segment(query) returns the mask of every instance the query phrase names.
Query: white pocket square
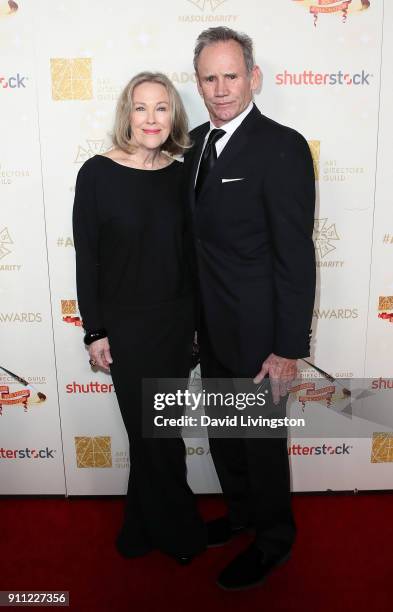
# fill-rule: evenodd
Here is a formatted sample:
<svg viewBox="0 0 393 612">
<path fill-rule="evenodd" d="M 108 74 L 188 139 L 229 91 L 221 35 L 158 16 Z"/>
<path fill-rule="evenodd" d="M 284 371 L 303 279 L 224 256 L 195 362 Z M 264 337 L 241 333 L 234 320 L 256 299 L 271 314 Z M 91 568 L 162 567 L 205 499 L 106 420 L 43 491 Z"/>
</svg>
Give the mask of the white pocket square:
<svg viewBox="0 0 393 612">
<path fill-rule="evenodd" d="M 244 177 L 240 178 L 222 178 L 222 183 L 231 182 L 239 181 L 244 180 Z"/>
</svg>

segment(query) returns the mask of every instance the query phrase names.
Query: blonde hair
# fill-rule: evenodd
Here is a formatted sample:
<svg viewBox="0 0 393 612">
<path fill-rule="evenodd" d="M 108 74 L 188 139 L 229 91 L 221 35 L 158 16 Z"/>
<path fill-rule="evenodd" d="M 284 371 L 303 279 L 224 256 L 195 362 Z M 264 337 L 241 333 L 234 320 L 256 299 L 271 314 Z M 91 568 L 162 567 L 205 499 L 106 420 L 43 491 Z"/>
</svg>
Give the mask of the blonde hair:
<svg viewBox="0 0 393 612">
<path fill-rule="evenodd" d="M 156 83 L 164 86 L 168 94 L 171 113 L 171 130 L 166 142 L 162 144 L 161 149 L 171 154 L 175 155 L 184 153 L 186 149 L 190 147 L 190 141 L 188 135 L 188 119 L 180 95 L 168 77 L 162 73 L 145 71 L 137 74 L 131 79 L 122 92 L 118 101 L 112 138 L 113 144 L 128 153 L 135 152 L 135 147 L 131 143 L 131 136 L 130 117 L 133 105 L 132 101 L 133 93 L 136 87 L 143 83 Z"/>
</svg>

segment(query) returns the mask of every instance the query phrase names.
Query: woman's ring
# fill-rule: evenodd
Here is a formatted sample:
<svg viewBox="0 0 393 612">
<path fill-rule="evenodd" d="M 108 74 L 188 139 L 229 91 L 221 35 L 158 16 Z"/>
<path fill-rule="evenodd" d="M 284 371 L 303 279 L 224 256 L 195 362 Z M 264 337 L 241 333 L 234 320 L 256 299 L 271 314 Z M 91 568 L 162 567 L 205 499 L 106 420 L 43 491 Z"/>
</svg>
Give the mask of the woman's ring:
<svg viewBox="0 0 393 612">
<path fill-rule="evenodd" d="M 91 359 L 89 359 L 89 364 L 92 366 L 96 366 L 97 364 L 97 362 L 95 360 Z"/>
</svg>

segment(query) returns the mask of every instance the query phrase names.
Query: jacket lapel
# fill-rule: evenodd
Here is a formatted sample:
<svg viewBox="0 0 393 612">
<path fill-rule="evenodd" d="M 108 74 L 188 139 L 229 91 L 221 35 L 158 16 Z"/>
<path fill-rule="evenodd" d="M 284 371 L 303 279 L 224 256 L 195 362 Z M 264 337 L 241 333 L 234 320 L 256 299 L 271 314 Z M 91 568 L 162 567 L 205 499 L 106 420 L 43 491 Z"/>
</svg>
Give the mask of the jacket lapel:
<svg viewBox="0 0 393 612">
<path fill-rule="evenodd" d="M 198 167 L 206 134 L 210 131 L 210 125 L 206 123 L 206 128 L 196 142 L 190 154 L 192 156 L 190 163 L 191 168 L 190 172 L 189 191 L 189 201 L 190 201 L 192 210 L 194 211 L 195 205 L 195 189 L 194 189 Z"/>
</svg>

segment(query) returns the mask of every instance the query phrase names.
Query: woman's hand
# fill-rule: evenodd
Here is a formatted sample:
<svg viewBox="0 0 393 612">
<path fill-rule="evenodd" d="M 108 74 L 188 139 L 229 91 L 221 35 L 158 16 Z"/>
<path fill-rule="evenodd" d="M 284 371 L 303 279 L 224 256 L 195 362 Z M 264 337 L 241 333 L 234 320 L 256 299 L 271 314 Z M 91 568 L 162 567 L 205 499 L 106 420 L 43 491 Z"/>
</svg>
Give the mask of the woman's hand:
<svg viewBox="0 0 393 612">
<path fill-rule="evenodd" d="M 89 345 L 88 350 L 90 358 L 90 362 L 96 362 L 90 364 L 92 365 L 103 368 L 104 370 L 109 371 L 109 365 L 113 362 L 110 351 L 110 347 L 109 342 L 107 337 L 100 339 L 93 342 Z"/>
</svg>

